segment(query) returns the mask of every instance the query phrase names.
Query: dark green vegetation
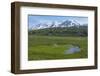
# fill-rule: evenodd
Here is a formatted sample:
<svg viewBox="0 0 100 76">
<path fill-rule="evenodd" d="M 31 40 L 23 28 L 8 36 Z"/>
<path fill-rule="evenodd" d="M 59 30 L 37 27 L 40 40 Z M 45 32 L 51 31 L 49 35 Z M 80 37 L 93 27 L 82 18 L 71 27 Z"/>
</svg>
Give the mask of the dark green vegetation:
<svg viewBox="0 0 100 76">
<path fill-rule="evenodd" d="M 82 58 L 87 58 L 87 53 L 88 55 L 87 50 L 87 37 L 78 37 L 80 36 L 76 37 L 66 37 L 50 36 L 43 36 L 29 35 L 28 40 L 28 52 L 29 50 L 28 55 L 28 59 L 31 60 L 43 60 L 58 59 L 67 59 Z M 64 51 L 69 49 L 71 44 L 75 44 L 76 46 L 76 44 L 80 46 L 81 51 L 77 53 L 71 54 L 64 54 Z"/>
<path fill-rule="evenodd" d="M 37 35 L 38 35 L 41 36 L 39 35 L 44 36 L 72 36 L 70 37 L 74 36 L 78 36 L 85 37 L 89 34 L 87 34 L 88 29 L 87 31 L 87 25 L 83 25 L 85 26 L 81 26 L 77 27 L 79 26 L 65 27 L 56 27 L 43 29 L 31 30 L 29 31 L 29 35 L 34 35 L 32 34 Z"/>
</svg>

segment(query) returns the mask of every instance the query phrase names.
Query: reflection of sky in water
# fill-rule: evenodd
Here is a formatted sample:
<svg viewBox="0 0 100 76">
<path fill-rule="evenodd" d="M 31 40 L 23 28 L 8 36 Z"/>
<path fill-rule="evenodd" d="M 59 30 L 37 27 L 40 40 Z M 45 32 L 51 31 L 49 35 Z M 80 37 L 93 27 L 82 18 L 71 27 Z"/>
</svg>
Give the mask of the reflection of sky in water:
<svg viewBox="0 0 100 76">
<path fill-rule="evenodd" d="M 56 22 L 54 23 L 58 24 L 66 20 L 74 20 L 81 24 L 88 24 L 88 17 L 76 16 L 57 16 L 43 15 L 29 15 L 28 18 L 28 22 L 29 28 L 33 26 L 37 26 L 35 25 L 41 23 L 45 23 L 49 24 L 53 22 Z"/>
<path fill-rule="evenodd" d="M 67 51 L 66 49 L 64 54 L 73 54 L 79 52 L 80 52 L 80 48 L 77 46 L 74 46 L 70 47 Z"/>
</svg>

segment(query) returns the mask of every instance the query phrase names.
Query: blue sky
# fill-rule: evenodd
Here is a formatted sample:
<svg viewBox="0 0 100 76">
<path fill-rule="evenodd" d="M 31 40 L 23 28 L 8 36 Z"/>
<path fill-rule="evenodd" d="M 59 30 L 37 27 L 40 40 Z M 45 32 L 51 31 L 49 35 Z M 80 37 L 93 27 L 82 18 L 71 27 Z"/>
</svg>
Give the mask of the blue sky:
<svg viewBox="0 0 100 76">
<path fill-rule="evenodd" d="M 37 26 L 35 25 L 41 23 L 45 23 L 49 24 L 53 22 L 56 22 L 56 25 L 58 22 L 58 24 L 66 20 L 74 20 L 81 24 L 88 24 L 88 17 L 76 16 L 57 16 L 43 15 L 29 15 L 28 18 L 28 24 L 29 28 L 33 26 Z"/>
</svg>

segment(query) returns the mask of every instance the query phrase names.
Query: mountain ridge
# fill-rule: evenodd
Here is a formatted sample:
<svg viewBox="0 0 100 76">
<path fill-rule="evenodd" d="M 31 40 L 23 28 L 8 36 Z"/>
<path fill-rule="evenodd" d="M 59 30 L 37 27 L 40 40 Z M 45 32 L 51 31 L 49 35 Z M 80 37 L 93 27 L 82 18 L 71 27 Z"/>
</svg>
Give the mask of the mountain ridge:
<svg viewBox="0 0 100 76">
<path fill-rule="evenodd" d="M 66 20 L 62 22 L 57 24 L 56 22 L 51 22 L 51 24 L 49 23 L 50 24 L 46 23 L 39 23 L 35 25 L 34 25 L 30 28 L 28 29 L 31 30 L 36 30 L 41 29 L 48 28 L 61 27 L 61 28 L 64 27 L 70 27 L 74 26 L 77 27 L 87 25 L 86 23 L 82 24 L 75 20 Z"/>
</svg>

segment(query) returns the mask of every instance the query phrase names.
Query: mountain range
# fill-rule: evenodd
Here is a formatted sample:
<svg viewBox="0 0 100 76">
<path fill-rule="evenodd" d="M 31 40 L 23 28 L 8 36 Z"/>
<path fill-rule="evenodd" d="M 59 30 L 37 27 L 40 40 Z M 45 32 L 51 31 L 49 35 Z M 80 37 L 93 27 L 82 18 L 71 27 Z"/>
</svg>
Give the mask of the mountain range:
<svg viewBox="0 0 100 76">
<path fill-rule="evenodd" d="M 82 26 L 86 25 L 84 26 L 88 25 L 86 23 L 82 24 L 78 22 L 75 20 L 66 20 L 62 22 L 57 24 L 56 22 L 52 22 L 48 24 L 49 23 L 39 23 L 34 25 L 30 28 L 28 29 L 33 30 L 35 30 L 49 28 L 51 28 L 62 27 L 60 28 L 65 27 L 70 27 L 74 26 L 77 27 Z"/>
</svg>

